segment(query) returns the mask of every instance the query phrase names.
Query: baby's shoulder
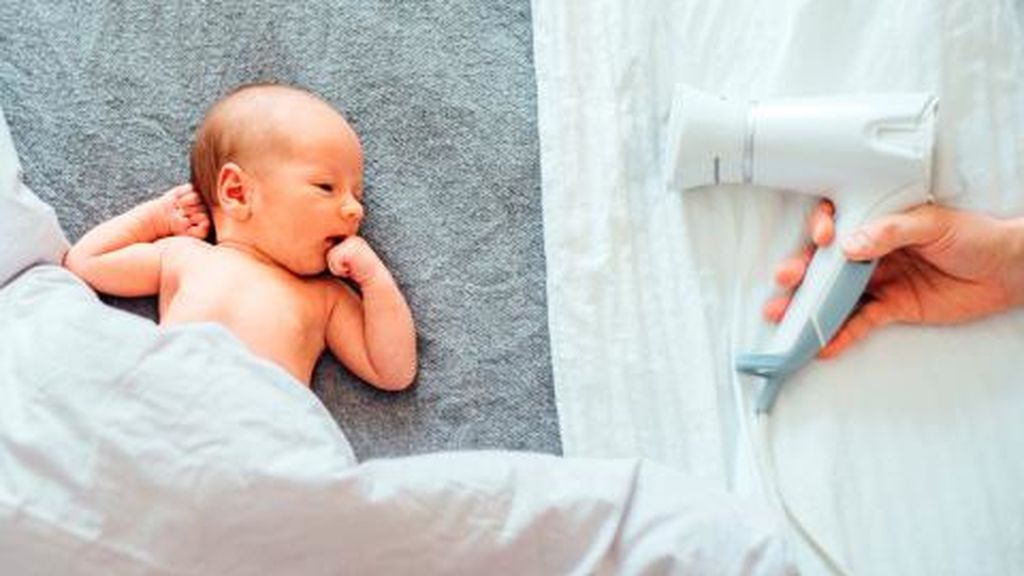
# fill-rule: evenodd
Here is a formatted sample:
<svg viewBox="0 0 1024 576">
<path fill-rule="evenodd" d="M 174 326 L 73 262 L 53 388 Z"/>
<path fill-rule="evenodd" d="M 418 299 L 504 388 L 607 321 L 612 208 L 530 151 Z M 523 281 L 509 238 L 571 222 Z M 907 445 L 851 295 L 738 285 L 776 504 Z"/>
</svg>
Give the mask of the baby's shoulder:
<svg viewBox="0 0 1024 576">
<path fill-rule="evenodd" d="M 211 245 L 204 241 L 190 236 L 170 236 L 158 240 L 154 243 L 160 248 L 164 267 L 180 269 L 201 258 L 210 251 Z"/>
<path fill-rule="evenodd" d="M 162 238 L 154 243 L 161 248 L 163 252 L 183 252 L 204 251 L 213 247 L 205 241 L 191 236 L 170 236 Z"/>
</svg>

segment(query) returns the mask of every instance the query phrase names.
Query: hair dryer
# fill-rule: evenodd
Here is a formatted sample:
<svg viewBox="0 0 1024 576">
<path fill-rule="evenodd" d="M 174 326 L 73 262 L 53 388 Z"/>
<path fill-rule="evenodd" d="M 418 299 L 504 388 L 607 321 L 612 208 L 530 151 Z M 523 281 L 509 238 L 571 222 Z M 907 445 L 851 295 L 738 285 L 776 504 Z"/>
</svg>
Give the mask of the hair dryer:
<svg viewBox="0 0 1024 576">
<path fill-rule="evenodd" d="M 750 103 L 715 96 L 680 84 L 675 91 L 669 124 L 667 170 L 671 189 L 690 190 L 720 184 L 745 184 L 826 197 L 834 203 L 836 239 L 842 239 L 847 233 L 882 215 L 901 211 L 930 200 L 931 162 L 937 101 L 932 95 L 909 93 L 770 100 Z M 783 381 L 816 356 L 817 352 L 830 340 L 856 306 L 877 263 L 847 261 L 837 241 L 817 250 L 785 315 L 763 352 L 739 355 L 736 369 L 766 379 L 756 403 L 757 412 L 770 412 Z"/>
</svg>

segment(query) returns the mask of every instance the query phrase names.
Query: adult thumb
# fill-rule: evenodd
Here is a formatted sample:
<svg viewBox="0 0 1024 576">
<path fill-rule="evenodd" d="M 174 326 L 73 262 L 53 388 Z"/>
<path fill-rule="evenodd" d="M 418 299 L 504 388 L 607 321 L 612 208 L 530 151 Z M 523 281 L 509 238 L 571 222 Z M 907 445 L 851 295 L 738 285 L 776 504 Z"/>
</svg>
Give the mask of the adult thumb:
<svg viewBox="0 0 1024 576">
<path fill-rule="evenodd" d="M 885 215 L 857 229 L 842 239 L 841 244 L 847 257 L 854 260 L 870 260 L 879 258 L 893 251 L 904 247 L 925 245 L 937 240 L 943 232 L 942 221 L 938 207 L 927 205 L 902 213 Z"/>
</svg>

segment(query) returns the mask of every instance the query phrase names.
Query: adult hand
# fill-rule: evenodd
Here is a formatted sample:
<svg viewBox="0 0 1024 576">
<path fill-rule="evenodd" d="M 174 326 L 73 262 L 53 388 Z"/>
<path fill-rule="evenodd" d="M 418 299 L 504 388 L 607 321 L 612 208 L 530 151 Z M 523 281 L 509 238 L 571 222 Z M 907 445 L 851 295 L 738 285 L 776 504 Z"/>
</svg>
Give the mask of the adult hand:
<svg viewBox="0 0 1024 576">
<path fill-rule="evenodd" d="M 881 258 L 860 305 L 819 355 L 824 358 L 833 357 L 875 329 L 891 323 L 953 324 L 967 321 L 1005 310 L 1024 302 L 1024 223 L 1017 220 L 1000 220 L 987 216 L 926 204 L 906 213 L 888 215 L 866 225 L 840 240 L 847 258 L 861 261 Z M 764 314 L 769 321 L 780 322 L 805 273 L 816 246 L 826 246 L 834 239 L 833 208 L 827 201 L 820 204 L 811 216 L 811 234 L 814 245 L 778 266 L 775 281 L 788 292 L 764 305 Z"/>
</svg>

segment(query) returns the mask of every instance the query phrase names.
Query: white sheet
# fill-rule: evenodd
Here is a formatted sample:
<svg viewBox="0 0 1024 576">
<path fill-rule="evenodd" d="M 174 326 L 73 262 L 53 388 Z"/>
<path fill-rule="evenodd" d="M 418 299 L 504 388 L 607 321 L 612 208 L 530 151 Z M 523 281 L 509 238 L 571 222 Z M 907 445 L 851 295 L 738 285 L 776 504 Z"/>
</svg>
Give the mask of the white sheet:
<svg viewBox="0 0 1024 576">
<path fill-rule="evenodd" d="M 652 2 L 534 0 L 533 6 L 553 361 L 564 451 L 572 455 L 639 455 L 654 458 L 743 493 L 757 493 L 743 431 L 747 382 L 734 381 L 733 356 L 765 341 L 769 328 L 760 321 L 760 307 L 771 291 L 771 268 L 798 246 L 809 201 L 740 187 L 683 197 L 665 192 L 661 162 L 673 85 L 682 81 L 708 90 L 751 98 L 874 91 L 929 90 L 941 96 L 936 191 L 945 203 L 1007 215 L 1024 215 L 1024 8 L 1011 0 L 906 0 L 872 3 L 835 0 Z M 1024 391 L 1018 371 L 1024 342 L 1024 314 L 1016 313 L 956 328 L 887 328 L 837 361 L 816 364 L 787 384 L 773 418 L 774 446 L 783 488 L 801 519 L 857 574 L 1006 574 L 1024 565 L 1024 460 L 1011 456 L 1024 451 Z M 821 568 L 805 557 L 804 568 L 812 574 Z"/>
<path fill-rule="evenodd" d="M 634 460 L 598 461 L 500 452 L 445 454 L 355 464 L 349 444 L 316 397 L 275 365 L 251 355 L 226 329 L 211 323 L 161 329 L 149 321 L 102 305 L 85 285 L 63 268 L 37 265 L 0 290 L 0 552 L 7 574 L 454 574 L 507 573 L 540 574 L 651 573 L 784 574 L 787 560 L 774 514 L 757 509 L 666 468 Z"/>
<path fill-rule="evenodd" d="M 0 286 L 2 286 L 18 273 L 37 263 L 59 263 L 69 246 L 52 208 L 37 197 L 22 182 L 21 168 L 4 115 L 0 109 Z"/>
</svg>

